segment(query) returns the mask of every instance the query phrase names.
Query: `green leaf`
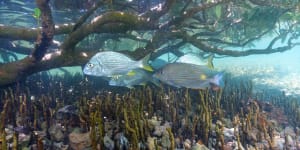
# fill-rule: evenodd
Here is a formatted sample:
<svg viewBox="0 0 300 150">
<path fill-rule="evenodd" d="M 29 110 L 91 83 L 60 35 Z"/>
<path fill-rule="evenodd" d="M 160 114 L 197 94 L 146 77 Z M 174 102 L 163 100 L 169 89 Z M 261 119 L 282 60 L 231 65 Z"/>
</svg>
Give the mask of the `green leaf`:
<svg viewBox="0 0 300 150">
<path fill-rule="evenodd" d="M 41 12 L 39 8 L 35 8 L 34 11 L 33 17 L 37 18 L 35 19 L 40 18 Z"/>
<path fill-rule="evenodd" d="M 218 19 L 220 19 L 222 11 L 222 9 L 221 5 L 217 5 L 215 9 L 215 13 Z"/>
</svg>

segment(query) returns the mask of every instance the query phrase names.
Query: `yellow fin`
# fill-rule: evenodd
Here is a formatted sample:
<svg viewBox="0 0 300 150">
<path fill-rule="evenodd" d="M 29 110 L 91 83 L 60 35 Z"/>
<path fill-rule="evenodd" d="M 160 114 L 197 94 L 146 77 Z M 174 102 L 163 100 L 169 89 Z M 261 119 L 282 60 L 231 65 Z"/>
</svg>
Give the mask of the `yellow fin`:
<svg viewBox="0 0 300 150">
<path fill-rule="evenodd" d="M 214 69 L 213 60 L 214 55 L 212 54 L 208 57 L 207 64 L 208 68 L 213 69 Z"/>
<path fill-rule="evenodd" d="M 206 80 L 207 78 L 208 77 L 204 74 L 201 74 L 200 77 L 201 80 Z"/>
<path fill-rule="evenodd" d="M 137 73 L 136 72 L 132 70 L 128 72 L 127 75 L 128 76 L 133 76 Z"/>
<path fill-rule="evenodd" d="M 153 72 L 153 70 L 151 66 L 147 65 L 148 66 L 143 66 L 143 69 L 148 71 Z"/>
<path fill-rule="evenodd" d="M 153 72 L 153 68 L 148 64 L 148 62 L 150 58 L 150 54 L 149 54 L 142 59 L 143 68 L 142 66 L 143 69 L 148 71 Z"/>
</svg>

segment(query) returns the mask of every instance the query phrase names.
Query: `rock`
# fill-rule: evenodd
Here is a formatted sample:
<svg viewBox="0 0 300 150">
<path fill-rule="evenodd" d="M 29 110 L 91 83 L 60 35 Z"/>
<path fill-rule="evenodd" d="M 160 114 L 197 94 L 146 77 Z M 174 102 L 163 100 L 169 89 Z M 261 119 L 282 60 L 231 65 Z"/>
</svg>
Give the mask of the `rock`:
<svg viewBox="0 0 300 150">
<path fill-rule="evenodd" d="M 274 145 L 276 149 L 284 149 L 285 139 L 279 136 L 274 136 Z"/>
<path fill-rule="evenodd" d="M 19 143 L 21 146 L 21 147 L 25 147 L 29 144 L 30 138 L 30 134 L 27 135 L 23 133 L 21 133 L 18 135 Z"/>
<path fill-rule="evenodd" d="M 151 130 L 158 126 L 160 126 L 161 122 L 162 121 L 158 120 L 159 119 L 155 116 L 152 117 L 152 118 L 148 120 L 148 124 L 150 129 Z"/>
<path fill-rule="evenodd" d="M 163 149 L 169 149 L 171 145 L 171 141 L 170 141 L 168 132 L 166 131 L 164 131 L 161 141 Z"/>
<path fill-rule="evenodd" d="M 75 133 L 73 132 L 69 134 L 69 139 L 70 143 L 69 144 L 72 149 L 76 150 L 80 150 L 85 149 L 91 146 L 90 132 L 89 134 L 89 132 L 85 133 Z"/>
<path fill-rule="evenodd" d="M 155 126 L 155 131 L 154 129 L 153 135 L 158 136 L 159 136 L 159 137 L 163 135 L 163 134 L 166 130 L 166 128 L 170 128 L 171 127 L 170 123 L 167 122 L 163 125 L 161 126 L 157 125 L 159 126 Z"/>
<path fill-rule="evenodd" d="M 49 133 L 51 137 L 51 140 L 53 140 L 57 142 L 58 142 L 62 141 L 64 137 L 64 132 L 63 134 L 62 129 L 60 125 L 54 124 L 56 125 L 51 126 L 49 129 Z"/>
<path fill-rule="evenodd" d="M 117 149 L 129 149 L 129 144 L 128 140 L 125 136 L 123 132 L 120 132 L 116 134 L 114 138 L 114 141 L 115 139 L 117 145 L 116 146 Z"/>
<path fill-rule="evenodd" d="M 68 145 L 64 145 L 63 142 L 55 143 L 54 141 L 53 145 L 55 149 L 63 150 L 67 150 L 69 146 Z"/>
<path fill-rule="evenodd" d="M 104 142 L 103 140 L 104 144 L 104 147 L 109 150 L 113 150 L 115 146 L 114 143 L 114 141 L 106 134 L 104 137 Z"/>
<path fill-rule="evenodd" d="M 240 149 L 238 146 L 238 142 L 234 140 L 235 141 L 225 143 L 224 148 L 226 150 L 245 150 L 245 149 L 240 142 Z M 257 143 L 255 144 L 259 144 L 261 143 Z M 262 147 L 258 148 L 258 149 L 262 149 L 260 148 Z"/>
<path fill-rule="evenodd" d="M 196 143 L 192 148 L 192 150 L 209 150 L 204 144 L 200 144 Z"/>
<path fill-rule="evenodd" d="M 184 145 L 184 149 L 191 149 L 192 145 L 191 147 L 191 141 L 188 139 L 186 139 L 183 144 Z"/>
<path fill-rule="evenodd" d="M 155 150 L 155 139 L 157 139 L 149 136 L 147 138 L 147 146 L 149 150 Z"/>
<path fill-rule="evenodd" d="M 165 130 L 164 126 L 155 126 L 155 131 L 154 129 L 153 135 L 161 137 L 159 136 L 162 136 L 162 134 Z"/>
<path fill-rule="evenodd" d="M 285 137 L 287 135 L 291 135 L 289 136 L 295 137 L 296 136 L 296 132 L 295 134 L 293 127 L 288 127 L 290 126 L 286 127 L 280 134 L 281 134 L 281 137 Z"/>
<path fill-rule="evenodd" d="M 295 147 L 294 142 L 291 136 L 289 135 L 288 134 L 285 138 L 285 144 L 287 149 L 292 149 L 293 146 L 294 148 L 294 145 Z"/>
<path fill-rule="evenodd" d="M 234 128 L 228 128 L 224 127 L 223 132 L 224 137 L 224 141 L 227 142 L 233 141 L 233 140 L 235 137 L 234 132 Z"/>
<path fill-rule="evenodd" d="M 245 149 L 240 142 L 235 141 L 233 142 L 235 146 L 234 149 L 235 150 L 245 150 Z M 237 146 L 240 145 L 240 147 Z"/>
<path fill-rule="evenodd" d="M 177 148 L 181 148 L 182 141 L 179 137 L 175 137 L 174 141 L 175 139 L 175 144 Z"/>
</svg>

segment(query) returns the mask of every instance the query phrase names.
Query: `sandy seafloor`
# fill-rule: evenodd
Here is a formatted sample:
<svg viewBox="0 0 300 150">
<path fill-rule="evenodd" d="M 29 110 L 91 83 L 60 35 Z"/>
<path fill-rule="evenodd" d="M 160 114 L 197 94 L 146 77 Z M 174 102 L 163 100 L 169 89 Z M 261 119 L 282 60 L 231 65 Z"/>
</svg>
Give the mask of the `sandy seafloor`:
<svg viewBox="0 0 300 150">
<path fill-rule="evenodd" d="M 285 95 L 290 96 L 300 97 L 300 47 L 296 47 L 291 50 L 282 53 L 278 53 L 263 55 L 255 55 L 243 57 L 236 58 L 228 57 L 214 60 L 215 68 L 218 70 L 223 70 L 227 73 L 230 73 L 234 76 L 242 76 L 247 77 L 253 81 L 254 88 L 254 92 L 261 92 L 264 90 L 277 91 L 281 91 L 285 93 Z"/>
</svg>

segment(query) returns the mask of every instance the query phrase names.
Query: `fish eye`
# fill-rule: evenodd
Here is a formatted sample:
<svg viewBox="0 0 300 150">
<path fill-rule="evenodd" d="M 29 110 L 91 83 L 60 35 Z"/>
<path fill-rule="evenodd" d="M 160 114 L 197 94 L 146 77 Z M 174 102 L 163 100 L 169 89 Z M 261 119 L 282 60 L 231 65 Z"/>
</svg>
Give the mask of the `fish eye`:
<svg viewBox="0 0 300 150">
<path fill-rule="evenodd" d="M 90 63 L 88 63 L 87 66 L 91 68 L 94 67 L 94 64 Z"/>
</svg>

